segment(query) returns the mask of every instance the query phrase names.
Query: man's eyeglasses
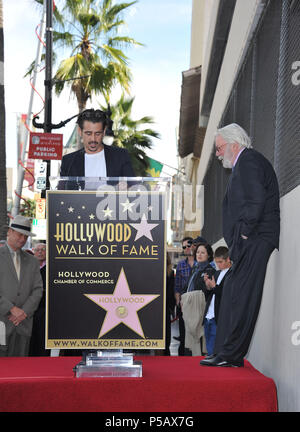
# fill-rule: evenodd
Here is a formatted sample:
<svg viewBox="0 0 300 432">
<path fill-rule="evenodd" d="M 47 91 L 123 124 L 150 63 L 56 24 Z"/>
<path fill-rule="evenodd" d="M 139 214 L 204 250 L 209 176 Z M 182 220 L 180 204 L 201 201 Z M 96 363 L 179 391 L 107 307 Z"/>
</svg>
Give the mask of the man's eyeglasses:
<svg viewBox="0 0 300 432">
<path fill-rule="evenodd" d="M 226 145 L 228 144 L 226 143 L 223 144 L 219 146 L 217 146 L 215 147 L 216 153 L 219 153 L 222 148 Z"/>
<path fill-rule="evenodd" d="M 226 142 L 220 145 L 215 147 L 216 151 L 216 153 L 220 153 L 220 152 L 224 146 L 232 144 L 233 143 L 228 143 Z"/>
<path fill-rule="evenodd" d="M 183 248 L 181 249 L 185 250 L 186 248 L 190 248 L 192 245 L 193 244 L 189 244 L 181 247 Z"/>
</svg>

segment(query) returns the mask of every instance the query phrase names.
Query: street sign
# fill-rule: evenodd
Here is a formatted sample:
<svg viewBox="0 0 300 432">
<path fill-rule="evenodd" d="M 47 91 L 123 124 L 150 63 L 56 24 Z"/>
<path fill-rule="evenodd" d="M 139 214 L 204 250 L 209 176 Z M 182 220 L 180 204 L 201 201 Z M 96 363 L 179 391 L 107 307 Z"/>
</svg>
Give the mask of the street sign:
<svg viewBox="0 0 300 432">
<path fill-rule="evenodd" d="M 37 178 L 36 181 L 36 186 L 38 190 L 45 190 L 46 188 L 46 178 Z"/>
<path fill-rule="evenodd" d="M 32 159 L 53 160 L 62 160 L 63 138 L 63 134 L 44 133 L 40 133 L 32 132 L 30 134 L 30 141 L 29 152 L 28 157 Z"/>
<path fill-rule="evenodd" d="M 41 163 L 37 166 L 36 177 L 36 189 L 41 190 L 45 190 L 46 188 L 46 181 L 47 167 L 47 163 L 45 162 L 39 162 Z"/>
</svg>

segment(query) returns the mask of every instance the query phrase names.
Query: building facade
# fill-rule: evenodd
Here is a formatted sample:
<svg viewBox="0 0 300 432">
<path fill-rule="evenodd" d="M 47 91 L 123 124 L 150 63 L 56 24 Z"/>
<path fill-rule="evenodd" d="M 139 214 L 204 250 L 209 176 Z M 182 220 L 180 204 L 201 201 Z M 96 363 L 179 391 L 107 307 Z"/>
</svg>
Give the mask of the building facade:
<svg viewBox="0 0 300 432">
<path fill-rule="evenodd" d="M 280 248 L 272 254 L 268 267 L 260 313 L 248 358 L 257 369 L 274 379 L 277 385 L 280 411 L 300 411 L 300 405 L 300 292 L 299 288 L 300 270 L 297 264 L 300 257 L 300 237 L 297 220 L 300 207 L 300 113 L 299 105 L 300 95 L 300 1 L 294 0 L 194 0 L 191 56 L 197 59 L 201 72 L 197 118 L 202 137 L 188 155 L 181 152 L 188 166 L 197 155 L 196 175 L 189 180 L 203 186 L 203 212 L 201 234 L 216 247 L 223 242 L 222 233 L 221 207 L 229 175 L 214 155 L 214 137 L 216 129 L 232 122 L 240 124 L 252 139 L 253 147 L 265 155 L 274 166 L 280 186 L 281 227 Z M 179 149 L 184 140 L 179 134 Z"/>
</svg>

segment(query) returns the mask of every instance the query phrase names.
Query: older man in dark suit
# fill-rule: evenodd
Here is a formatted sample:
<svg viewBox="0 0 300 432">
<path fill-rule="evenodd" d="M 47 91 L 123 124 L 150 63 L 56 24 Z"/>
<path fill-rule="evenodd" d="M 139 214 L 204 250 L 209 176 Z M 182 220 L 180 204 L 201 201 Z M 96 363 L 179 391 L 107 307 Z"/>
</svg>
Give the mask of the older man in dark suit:
<svg viewBox="0 0 300 432">
<path fill-rule="evenodd" d="M 103 140 L 108 120 L 106 115 L 102 110 L 87 109 L 80 114 L 77 121 L 79 133 L 83 141 L 84 148 L 64 156 L 62 160 L 60 175 L 64 177 L 131 177 L 135 176 L 130 159 L 129 153 L 125 148 L 113 147 L 103 144 Z"/>
<path fill-rule="evenodd" d="M 26 356 L 28 353 L 30 338 L 32 329 L 32 320 L 33 314 L 37 308 L 42 297 L 43 287 L 38 260 L 30 254 L 22 250 L 28 237 L 33 235 L 31 232 L 31 223 L 29 219 L 18 215 L 11 222 L 8 230 L 6 245 L 0 248 L 0 322 L 4 324 L 5 328 L 4 343 L 0 345 L 0 356 Z"/>
<path fill-rule="evenodd" d="M 264 156 L 252 148 L 250 139 L 244 130 L 237 124 L 231 124 L 217 131 L 216 138 L 216 154 L 222 162 L 224 167 L 232 170 L 223 203 L 223 234 L 229 248 L 233 266 L 224 286 L 220 309 L 218 327 L 214 354 L 213 358 L 202 360 L 200 364 L 210 366 L 242 366 L 244 357 L 248 350 L 254 330 L 261 302 L 267 264 L 272 251 L 279 246 L 280 219 L 278 182 L 272 165 Z"/>
</svg>

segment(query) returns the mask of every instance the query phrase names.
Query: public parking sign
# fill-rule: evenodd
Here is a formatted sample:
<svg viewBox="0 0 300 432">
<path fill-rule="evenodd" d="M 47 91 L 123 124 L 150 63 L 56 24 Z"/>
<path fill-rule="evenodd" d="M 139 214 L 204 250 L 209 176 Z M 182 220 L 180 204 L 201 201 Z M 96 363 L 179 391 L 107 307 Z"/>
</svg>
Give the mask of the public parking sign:
<svg viewBox="0 0 300 432">
<path fill-rule="evenodd" d="M 30 134 L 30 142 L 28 158 L 34 159 L 53 160 L 62 160 L 63 138 L 63 134 L 44 133 L 40 133 L 32 132 Z"/>
</svg>

